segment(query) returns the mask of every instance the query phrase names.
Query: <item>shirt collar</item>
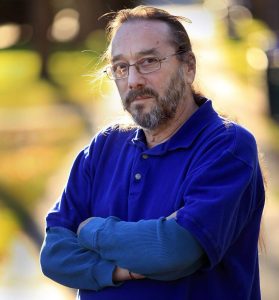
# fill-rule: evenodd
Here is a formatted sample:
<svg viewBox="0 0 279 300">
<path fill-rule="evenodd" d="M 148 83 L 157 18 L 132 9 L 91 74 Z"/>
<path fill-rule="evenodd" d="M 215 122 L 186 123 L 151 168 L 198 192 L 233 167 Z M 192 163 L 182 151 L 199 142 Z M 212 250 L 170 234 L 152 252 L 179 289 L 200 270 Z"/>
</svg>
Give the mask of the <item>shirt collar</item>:
<svg viewBox="0 0 279 300">
<path fill-rule="evenodd" d="M 133 136 L 131 142 L 135 145 L 141 148 L 151 155 L 160 155 L 168 151 L 174 150 L 180 148 L 189 148 L 195 140 L 206 127 L 210 124 L 212 124 L 212 120 L 217 117 L 217 113 L 213 109 L 211 100 L 207 100 L 204 104 L 202 104 L 199 108 L 182 126 L 169 140 L 150 149 L 147 148 L 145 135 L 142 129 L 137 129 Z"/>
</svg>

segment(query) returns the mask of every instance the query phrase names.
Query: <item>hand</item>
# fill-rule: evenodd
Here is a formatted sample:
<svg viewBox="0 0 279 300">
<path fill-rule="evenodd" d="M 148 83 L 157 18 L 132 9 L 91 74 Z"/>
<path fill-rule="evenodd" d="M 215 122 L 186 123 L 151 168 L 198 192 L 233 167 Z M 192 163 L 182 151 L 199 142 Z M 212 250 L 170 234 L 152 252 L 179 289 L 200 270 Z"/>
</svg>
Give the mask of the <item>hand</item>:
<svg viewBox="0 0 279 300">
<path fill-rule="evenodd" d="M 129 273 L 129 270 L 116 266 L 116 267 L 113 273 L 113 281 L 121 281 L 132 280 L 132 279 Z M 131 273 L 134 279 L 141 279 L 145 278 L 145 276 L 135 273 Z"/>
</svg>

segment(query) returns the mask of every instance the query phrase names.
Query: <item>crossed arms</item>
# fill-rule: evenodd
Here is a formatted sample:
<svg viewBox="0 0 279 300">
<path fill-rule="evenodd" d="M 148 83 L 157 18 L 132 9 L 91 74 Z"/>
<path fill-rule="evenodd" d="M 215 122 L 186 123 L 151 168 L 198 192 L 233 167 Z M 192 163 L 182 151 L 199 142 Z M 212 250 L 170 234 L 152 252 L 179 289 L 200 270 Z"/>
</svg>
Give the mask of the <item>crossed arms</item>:
<svg viewBox="0 0 279 300">
<path fill-rule="evenodd" d="M 193 273 L 201 267 L 205 259 L 204 251 L 199 244 L 187 230 L 178 225 L 174 218 L 162 218 L 151 220 L 143 220 L 136 222 L 126 222 L 114 217 L 102 218 L 96 217 L 88 220 L 81 225 L 77 234 L 63 227 L 52 227 L 47 230 L 45 241 L 41 253 L 41 263 L 43 274 L 62 284 L 73 288 L 97 290 L 110 286 L 116 286 L 127 280 L 131 279 L 129 272 L 130 270 L 136 279 L 144 278 L 166 281 L 179 279 Z"/>
</svg>

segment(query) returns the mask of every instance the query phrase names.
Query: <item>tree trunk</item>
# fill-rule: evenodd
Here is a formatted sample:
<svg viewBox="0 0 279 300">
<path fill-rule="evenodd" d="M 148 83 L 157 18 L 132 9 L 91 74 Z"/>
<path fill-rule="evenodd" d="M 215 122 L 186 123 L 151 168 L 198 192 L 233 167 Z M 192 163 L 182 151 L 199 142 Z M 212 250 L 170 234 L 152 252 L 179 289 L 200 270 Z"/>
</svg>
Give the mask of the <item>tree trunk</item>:
<svg viewBox="0 0 279 300">
<path fill-rule="evenodd" d="M 49 79 L 47 68 L 47 63 L 49 48 L 49 41 L 47 38 L 48 31 L 51 25 L 52 18 L 51 17 L 51 8 L 48 0 L 33 0 L 31 7 L 30 17 L 34 32 L 33 38 L 33 42 L 36 49 L 39 53 L 41 57 L 42 64 L 41 69 L 41 78 Z"/>
</svg>

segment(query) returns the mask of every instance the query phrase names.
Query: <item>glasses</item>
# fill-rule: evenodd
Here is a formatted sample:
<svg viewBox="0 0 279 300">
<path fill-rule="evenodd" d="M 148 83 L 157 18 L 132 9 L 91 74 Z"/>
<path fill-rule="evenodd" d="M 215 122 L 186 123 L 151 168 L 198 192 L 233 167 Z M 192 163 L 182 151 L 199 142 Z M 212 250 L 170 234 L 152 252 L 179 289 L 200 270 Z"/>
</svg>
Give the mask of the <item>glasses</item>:
<svg viewBox="0 0 279 300">
<path fill-rule="evenodd" d="M 160 59 L 160 58 L 152 56 L 148 57 L 145 57 L 133 64 L 130 64 L 122 62 L 107 66 L 105 70 L 104 71 L 107 75 L 109 79 L 114 80 L 124 79 L 128 77 L 129 73 L 129 69 L 131 66 L 135 66 L 136 70 L 141 74 L 146 74 L 154 72 L 160 69 L 161 67 L 161 63 L 171 57 L 174 56 L 184 53 L 186 51 L 180 51 Z"/>
</svg>

